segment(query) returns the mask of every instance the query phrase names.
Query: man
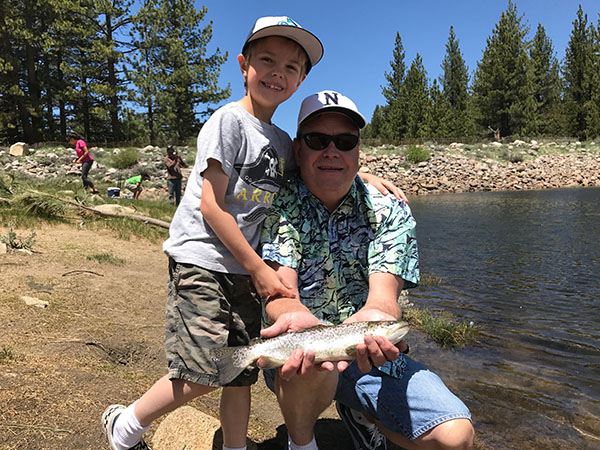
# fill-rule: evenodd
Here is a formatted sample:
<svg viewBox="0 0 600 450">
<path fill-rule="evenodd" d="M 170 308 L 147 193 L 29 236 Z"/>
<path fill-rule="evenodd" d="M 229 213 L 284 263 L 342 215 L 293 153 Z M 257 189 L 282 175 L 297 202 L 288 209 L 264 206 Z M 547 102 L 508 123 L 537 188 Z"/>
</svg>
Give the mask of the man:
<svg viewBox="0 0 600 450">
<path fill-rule="evenodd" d="M 325 322 L 334 323 L 376 320 L 399 320 L 401 313 L 397 300 L 402 287 L 415 287 L 419 279 L 418 259 L 414 220 L 406 203 L 391 196 L 384 196 L 364 184 L 357 175 L 359 164 L 359 132 L 366 122 L 351 100 L 334 91 L 323 91 L 308 97 L 302 103 L 294 149 L 301 176 L 281 190 L 265 222 L 262 237 L 262 255 L 281 275 L 288 285 L 298 287 L 294 299 L 281 296 L 268 298 L 265 307 L 266 316 L 274 324 L 262 332 L 263 337 L 272 337 L 286 331 L 295 331 Z M 276 393 L 289 433 L 289 449 L 317 449 L 313 429 L 320 414 L 334 399 L 341 418 L 348 428 L 357 449 L 386 449 L 388 439 L 404 448 L 459 449 L 472 447 L 473 429 L 467 407 L 449 391 L 440 379 L 423 365 L 400 353 L 400 349 L 408 350 L 406 343 L 400 343 L 398 348 L 384 338 L 367 336 L 357 350 L 357 360 L 350 364 L 346 362 L 314 364 L 314 353 L 297 349 L 279 371 L 265 371 L 266 382 Z"/>
<path fill-rule="evenodd" d="M 164 160 L 164 162 L 167 168 L 167 183 L 169 195 L 169 201 L 171 202 L 174 200 L 176 206 L 178 206 L 181 200 L 182 182 L 183 175 L 182 177 L 181 167 L 187 167 L 186 163 L 183 160 L 175 151 L 172 145 L 167 146 L 167 155 Z"/>
</svg>

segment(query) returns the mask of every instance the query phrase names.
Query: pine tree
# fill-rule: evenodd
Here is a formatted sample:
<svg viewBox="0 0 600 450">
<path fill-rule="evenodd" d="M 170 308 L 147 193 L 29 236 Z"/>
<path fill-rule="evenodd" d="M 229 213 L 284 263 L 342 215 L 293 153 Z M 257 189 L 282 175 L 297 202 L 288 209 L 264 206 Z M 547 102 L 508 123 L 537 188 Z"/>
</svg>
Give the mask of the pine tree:
<svg viewBox="0 0 600 450">
<path fill-rule="evenodd" d="M 450 129 L 450 119 L 451 110 L 446 97 L 441 90 L 437 80 L 434 79 L 430 88 L 429 95 L 431 102 L 431 107 L 427 119 L 427 137 L 445 137 L 452 136 Z"/>
<path fill-rule="evenodd" d="M 427 75 L 423 65 L 421 56 L 417 53 L 407 73 L 403 88 L 403 95 L 406 100 L 406 119 L 407 129 L 406 136 L 410 138 L 421 138 L 427 136 L 428 117 L 430 106 L 429 91 Z"/>
<path fill-rule="evenodd" d="M 560 110 L 560 82 L 558 62 L 555 56 L 553 46 L 542 25 L 538 23 L 538 27 L 531 46 L 530 53 L 534 92 L 534 98 L 536 103 L 536 107 L 533 126 L 534 134 L 553 135 L 560 134 L 561 129 Z"/>
<path fill-rule="evenodd" d="M 460 137 L 467 136 L 473 129 L 469 125 L 470 119 L 467 114 L 467 108 L 469 99 L 468 88 L 469 78 L 468 73 L 468 69 L 459 47 L 459 42 L 451 25 L 448 40 L 446 47 L 446 54 L 442 64 L 443 74 L 440 78 L 440 82 L 442 87 L 442 91 L 449 109 L 447 116 L 447 135 L 451 137 Z"/>
<path fill-rule="evenodd" d="M 217 86 L 221 65 L 226 61 L 227 53 L 222 56 L 218 47 L 214 54 L 206 57 L 206 47 L 212 37 L 212 21 L 203 28 L 201 23 L 207 12 L 206 7 L 196 10 L 192 3 L 182 0 L 159 0 L 162 26 L 158 34 L 161 40 L 159 81 L 161 88 L 159 93 L 157 109 L 162 121 L 162 130 L 165 135 L 176 137 L 180 141 L 198 132 L 200 122 L 196 115 L 209 115 L 214 111 L 210 107 L 205 111 L 197 112 L 197 105 L 217 103 L 230 96 L 230 88 L 221 89 Z"/>
<path fill-rule="evenodd" d="M 577 17 L 573 24 L 571 35 L 566 51 L 563 68 L 563 74 L 565 82 L 564 100 L 567 119 L 567 131 L 572 135 L 582 138 L 593 137 L 600 133 L 598 122 L 600 122 L 599 115 L 600 104 L 598 104 L 598 73 L 600 66 L 598 61 L 597 44 L 598 40 L 596 36 L 597 32 L 592 25 L 588 25 L 587 14 L 584 14 L 580 4 L 577 13 Z"/>
<path fill-rule="evenodd" d="M 384 120 L 383 111 L 385 107 L 376 105 L 371 120 L 367 125 L 361 132 L 361 137 L 368 139 L 381 138 L 383 134 L 382 129 L 384 124 Z"/>
<path fill-rule="evenodd" d="M 404 60 L 405 54 L 400 34 L 398 32 L 396 35 L 393 53 L 393 58 L 390 62 L 391 72 L 385 72 L 385 77 L 387 81 L 386 86 L 382 86 L 382 92 L 386 100 L 386 106 L 383 112 L 383 125 L 381 128 L 382 136 L 389 139 L 401 139 L 406 133 L 407 126 L 406 105 L 406 101 L 403 88 L 406 66 Z"/>
<path fill-rule="evenodd" d="M 529 58 L 527 52 L 527 42 L 525 38 L 528 32 L 528 27 L 522 23 L 522 16 L 518 15 L 516 4 L 509 0 L 507 10 L 502 13 L 501 17 L 492 34 L 487 40 L 487 44 L 481 60 L 478 64 L 473 85 L 474 97 L 478 114 L 477 120 L 484 130 L 490 127 L 499 129 L 502 136 L 525 133 L 530 129 L 535 107 L 532 96 L 533 90 L 531 72 L 529 68 Z"/>
<path fill-rule="evenodd" d="M 156 1 L 147 0 L 132 19 L 131 40 L 131 45 L 134 50 L 128 57 L 128 65 L 126 69 L 127 77 L 138 89 L 130 93 L 130 100 L 145 109 L 145 121 L 151 144 L 156 146 L 157 140 L 157 127 L 158 119 L 155 114 L 155 110 L 159 88 L 157 75 L 160 67 L 160 43 L 159 32 L 160 26 Z"/>
<path fill-rule="evenodd" d="M 44 34 L 49 16 L 46 1 L 28 1 L 4 0 L 0 9 L 0 49 L 0 85 L 2 89 L 2 100 L 0 100 L 0 121 L 6 137 L 18 137 L 30 143 L 39 142 L 45 129 L 42 96 L 44 89 L 40 75 L 40 63 L 44 47 Z"/>
</svg>

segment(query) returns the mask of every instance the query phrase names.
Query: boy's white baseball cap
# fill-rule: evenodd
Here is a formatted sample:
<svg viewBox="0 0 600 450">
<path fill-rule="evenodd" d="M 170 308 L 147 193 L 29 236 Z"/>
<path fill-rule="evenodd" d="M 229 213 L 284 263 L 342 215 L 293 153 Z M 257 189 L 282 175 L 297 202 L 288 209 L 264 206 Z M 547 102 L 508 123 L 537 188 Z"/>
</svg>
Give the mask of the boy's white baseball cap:
<svg viewBox="0 0 600 450">
<path fill-rule="evenodd" d="M 340 93 L 330 90 L 325 90 L 306 97 L 302 102 L 298 118 L 298 130 L 304 122 L 319 114 L 327 112 L 338 112 L 347 115 L 361 130 L 366 125 L 366 121 L 364 117 L 358 110 L 354 102 Z"/>
<path fill-rule="evenodd" d="M 245 51 L 249 43 L 257 39 L 272 36 L 281 36 L 293 40 L 304 49 L 307 54 L 309 59 L 307 67 L 307 74 L 310 70 L 310 68 L 319 62 L 323 55 L 323 45 L 315 35 L 303 28 L 295 21 L 289 17 L 285 16 L 268 16 L 259 18 L 251 29 L 243 46 L 242 53 Z"/>
</svg>

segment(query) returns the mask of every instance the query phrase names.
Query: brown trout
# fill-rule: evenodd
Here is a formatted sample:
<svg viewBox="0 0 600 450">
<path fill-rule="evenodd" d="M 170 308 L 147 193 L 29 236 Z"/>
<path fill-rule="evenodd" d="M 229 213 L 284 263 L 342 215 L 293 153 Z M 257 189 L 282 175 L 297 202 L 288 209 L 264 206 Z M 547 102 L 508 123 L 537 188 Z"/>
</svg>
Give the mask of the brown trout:
<svg viewBox="0 0 600 450">
<path fill-rule="evenodd" d="M 282 366 L 294 350 L 299 348 L 306 352 L 310 350 L 315 352 L 315 362 L 350 360 L 356 359 L 356 346 L 364 342 L 365 335 L 382 336 L 394 344 L 398 342 L 405 336 L 409 329 L 407 322 L 393 321 L 370 321 L 368 322 L 356 322 L 332 326 L 320 325 L 300 331 L 284 333 L 273 338 L 265 339 L 259 338 L 252 340 L 248 346 L 227 347 L 211 350 L 211 357 L 218 367 L 220 384 L 224 385 L 232 381 L 246 368 L 254 365 L 261 355 L 268 360 L 268 366 L 263 368 L 276 368 Z"/>
</svg>

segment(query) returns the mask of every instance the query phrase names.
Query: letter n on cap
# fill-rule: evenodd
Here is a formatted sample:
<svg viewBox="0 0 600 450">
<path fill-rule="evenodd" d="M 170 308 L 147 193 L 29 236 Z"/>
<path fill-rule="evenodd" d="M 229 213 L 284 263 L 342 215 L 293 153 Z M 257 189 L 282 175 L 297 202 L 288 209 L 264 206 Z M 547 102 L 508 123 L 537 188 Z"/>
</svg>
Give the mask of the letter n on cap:
<svg viewBox="0 0 600 450">
<path fill-rule="evenodd" d="M 337 106 L 339 102 L 338 97 L 338 93 L 334 92 L 324 92 L 324 95 L 325 99 L 324 104 L 328 106 L 331 104 L 330 101 Z"/>
</svg>

